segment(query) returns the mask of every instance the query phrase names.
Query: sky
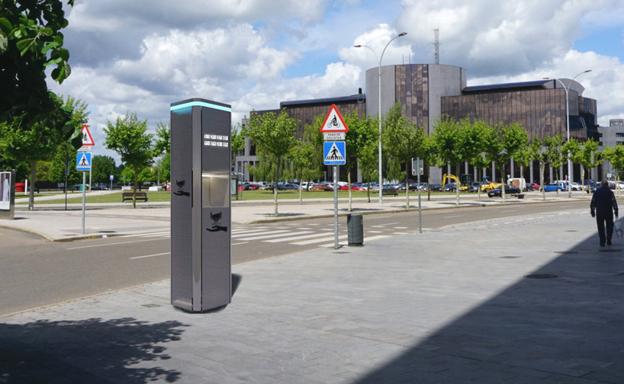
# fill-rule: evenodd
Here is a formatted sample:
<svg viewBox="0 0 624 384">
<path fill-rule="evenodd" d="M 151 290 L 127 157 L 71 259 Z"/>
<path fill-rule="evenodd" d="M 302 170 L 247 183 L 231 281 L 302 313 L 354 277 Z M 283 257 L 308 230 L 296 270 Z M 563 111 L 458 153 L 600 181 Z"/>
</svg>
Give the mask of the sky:
<svg viewBox="0 0 624 384">
<path fill-rule="evenodd" d="M 379 55 L 387 42 L 402 31 L 408 34 L 394 41 L 384 54 L 383 65 L 433 62 L 434 28 L 440 29 L 440 63 L 461 66 L 467 70 L 469 85 L 542 79 L 546 77 L 570 78 L 587 69 L 593 70 L 577 79 L 586 89 L 584 96 L 597 99 L 599 124 L 608 125 L 609 118 L 624 118 L 624 0 L 254 0 L 116 0 L 96 1 L 76 0 L 75 5 L 67 8 L 69 25 L 64 31 L 66 47 L 70 50 L 71 76 L 61 85 L 48 81 L 53 91 L 78 98 L 88 105 L 90 126 L 96 143 L 95 154 L 113 154 L 104 148 L 104 126 L 131 111 L 147 121 L 152 131 L 158 122 L 168 122 L 170 103 L 194 96 L 232 104 L 233 122 L 237 123 L 252 110 L 275 109 L 281 101 L 352 95 L 365 86 L 365 71 L 378 65 Z M 354 48 L 357 43 L 371 48 Z"/>
</svg>

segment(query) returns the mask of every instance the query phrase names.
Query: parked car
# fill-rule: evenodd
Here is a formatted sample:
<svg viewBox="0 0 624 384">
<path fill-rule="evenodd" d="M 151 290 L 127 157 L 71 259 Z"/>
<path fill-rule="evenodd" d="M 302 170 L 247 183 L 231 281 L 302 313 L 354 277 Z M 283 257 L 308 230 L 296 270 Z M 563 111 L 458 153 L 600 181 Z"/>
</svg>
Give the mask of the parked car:
<svg viewBox="0 0 624 384">
<path fill-rule="evenodd" d="M 397 196 L 399 191 L 399 185 L 397 184 L 385 184 L 383 185 L 382 194 L 384 195 L 388 195 Z"/>
<path fill-rule="evenodd" d="M 527 184 L 527 190 L 530 191 L 536 191 L 540 189 L 540 184 L 536 183 L 531 183 Z"/>
<path fill-rule="evenodd" d="M 310 191 L 317 191 L 315 192 L 324 191 L 333 191 L 333 186 L 332 188 L 331 184 L 325 182 L 321 182 L 319 183 L 315 183 L 310 189 Z"/>
<path fill-rule="evenodd" d="M 551 192 L 562 191 L 562 186 L 559 184 L 547 184 L 543 186 L 544 192 Z"/>
<path fill-rule="evenodd" d="M 516 195 L 521 193 L 521 190 L 518 188 L 505 185 L 505 194 L 508 195 Z M 500 188 L 495 188 L 497 189 L 490 190 L 488 193 L 488 197 L 492 198 L 493 197 L 502 197 L 502 189 Z"/>
<path fill-rule="evenodd" d="M 429 184 L 428 186 L 431 191 L 442 191 L 442 187 L 441 184 Z"/>
</svg>

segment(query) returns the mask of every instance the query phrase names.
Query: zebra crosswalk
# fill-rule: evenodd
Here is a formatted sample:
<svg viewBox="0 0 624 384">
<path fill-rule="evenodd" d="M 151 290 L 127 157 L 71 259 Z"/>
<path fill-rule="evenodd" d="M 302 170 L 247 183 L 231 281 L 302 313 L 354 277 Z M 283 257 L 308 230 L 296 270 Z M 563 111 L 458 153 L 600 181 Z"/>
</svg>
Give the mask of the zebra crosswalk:
<svg viewBox="0 0 624 384">
<path fill-rule="evenodd" d="M 253 242 L 260 242 L 270 244 L 288 244 L 297 246 L 316 247 L 330 247 L 334 246 L 334 231 L 328 228 L 319 228 L 314 224 L 309 224 L 303 225 L 299 224 L 288 227 L 273 225 L 265 226 L 241 226 L 237 227 L 232 230 L 232 246 L 246 244 Z M 126 234 L 121 236 L 126 238 L 157 239 L 163 239 L 170 238 L 170 231 L 168 230 L 157 230 L 146 232 L 139 232 Z M 371 230 L 367 232 L 373 236 L 365 237 L 365 242 L 386 238 L 393 234 L 407 234 L 407 232 L 397 232 L 393 233 L 379 230 Z M 347 239 L 346 228 L 342 227 L 338 237 L 340 243 L 344 243 Z"/>
</svg>

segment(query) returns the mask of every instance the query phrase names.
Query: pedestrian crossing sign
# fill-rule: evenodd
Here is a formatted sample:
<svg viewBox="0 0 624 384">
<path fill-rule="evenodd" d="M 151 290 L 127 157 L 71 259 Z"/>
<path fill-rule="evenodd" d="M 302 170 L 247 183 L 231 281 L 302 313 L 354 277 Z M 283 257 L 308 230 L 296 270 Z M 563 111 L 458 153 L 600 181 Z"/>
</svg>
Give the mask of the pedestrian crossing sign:
<svg viewBox="0 0 624 384">
<path fill-rule="evenodd" d="M 79 171 L 91 171 L 92 163 L 92 153 L 90 152 L 78 152 L 76 156 L 76 170 Z"/>
<path fill-rule="evenodd" d="M 346 165 L 346 148 L 345 141 L 326 141 L 323 146 L 324 152 L 324 165 Z"/>
</svg>

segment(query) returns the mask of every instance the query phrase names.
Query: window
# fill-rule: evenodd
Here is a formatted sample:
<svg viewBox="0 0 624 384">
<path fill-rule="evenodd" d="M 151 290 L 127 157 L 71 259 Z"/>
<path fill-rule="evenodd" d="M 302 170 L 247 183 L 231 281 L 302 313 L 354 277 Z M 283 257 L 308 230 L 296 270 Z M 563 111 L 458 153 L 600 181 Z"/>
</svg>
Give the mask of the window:
<svg viewBox="0 0 624 384">
<path fill-rule="evenodd" d="M 623 137 L 624 139 L 624 132 L 616 132 L 616 137 Z"/>
</svg>

